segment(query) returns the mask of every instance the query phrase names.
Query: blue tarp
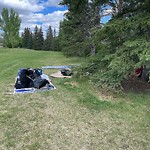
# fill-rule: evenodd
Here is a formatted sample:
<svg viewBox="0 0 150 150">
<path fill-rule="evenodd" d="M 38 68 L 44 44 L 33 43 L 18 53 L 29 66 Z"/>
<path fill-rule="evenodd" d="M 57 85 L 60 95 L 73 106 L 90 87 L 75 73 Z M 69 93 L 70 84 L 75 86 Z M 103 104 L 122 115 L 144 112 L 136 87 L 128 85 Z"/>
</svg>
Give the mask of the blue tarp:
<svg viewBox="0 0 150 150">
<path fill-rule="evenodd" d="M 56 89 L 56 87 L 51 83 L 47 86 L 43 87 L 39 89 L 33 88 L 28 88 L 16 89 L 15 87 L 14 91 L 14 94 L 20 94 L 29 93 L 40 92 L 52 90 Z"/>
<path fill-rule="evenodd" d="M 56 69 L 54 68 L 58 69 L 71 68 L 73 67 L 71 66 L 42 66 L 43 69 Z"/>
</svg>

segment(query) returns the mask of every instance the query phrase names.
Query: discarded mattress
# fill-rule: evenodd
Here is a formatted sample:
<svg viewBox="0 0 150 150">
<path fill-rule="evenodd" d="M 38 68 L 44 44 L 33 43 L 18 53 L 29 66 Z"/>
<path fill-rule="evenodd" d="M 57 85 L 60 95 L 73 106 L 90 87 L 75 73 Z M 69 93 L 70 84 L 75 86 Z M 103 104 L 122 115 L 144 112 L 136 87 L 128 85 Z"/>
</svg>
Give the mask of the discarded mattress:
<svg viewBox="0 0 150 150">
<path fill-rule="evenodd" d="M 62 75 L 61 71 L 59 71 L 57 72 L 50 75 L 50 76 L 54 78 L 71 78 L 73 76 L 66 76 Z"/>
</svg>

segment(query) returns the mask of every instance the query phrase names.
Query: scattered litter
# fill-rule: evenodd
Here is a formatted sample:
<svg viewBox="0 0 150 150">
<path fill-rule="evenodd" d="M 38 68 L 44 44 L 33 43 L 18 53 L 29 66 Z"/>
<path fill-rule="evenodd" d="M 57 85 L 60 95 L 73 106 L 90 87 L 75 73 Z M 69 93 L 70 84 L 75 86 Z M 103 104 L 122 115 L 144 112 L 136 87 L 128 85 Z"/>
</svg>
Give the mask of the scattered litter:
<svg viewBox="0 0 150 150">
<path fill-rule="evenodd" d="M 54 78 L 72 78 L 72 76 L 65 76 L 60 72 L 62 71 L 58 71 L 58 72 L 51 74 L 50 76 Z"/>
<path fill-rule="evenodd" d="M 72 76 L 73 75 L 73 71 L 69 68 L 63 68 L 65 69 L 61 69 L 60 71 L 62 75 L 67 76 Z"/>
</svg>

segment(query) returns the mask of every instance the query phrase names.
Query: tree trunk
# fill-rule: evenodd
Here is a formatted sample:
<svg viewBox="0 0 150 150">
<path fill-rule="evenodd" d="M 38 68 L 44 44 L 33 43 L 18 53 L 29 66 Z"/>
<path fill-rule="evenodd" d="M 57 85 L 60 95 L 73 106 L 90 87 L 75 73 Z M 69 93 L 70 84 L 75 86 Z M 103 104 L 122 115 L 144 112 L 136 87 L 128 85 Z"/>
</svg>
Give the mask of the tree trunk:
<svg viewBox="0 0 150 150">
<path fill-rule="evenodd" d="M 119 0 L 118 4 L 117 8 L 118 6 L 118 13 L 121 13 L 123 9 L 123 0 Z"/>
<path fill-rule="evenodd" d="M 90 55 L 93 56 L 95 55 L 96 51 L 96 47 L 94 43 L 92 43 L 91 46 L 91 51 Z"/>
<path fill-rule="evenodd" d="M 96 4 L 98 5 L 95 6 L 94 13 L 94 23 L 93 27 L 96 28 L 94 27 L 99 28 L 100 26 L 100 2 Z M 92 42 L 91 44 L 91 48 L 90 55 L 93 56 L 96 54 L 96 47 L 95 43 Z M 91 36 L 91 38 L 92 38 L 92 37 Z"/>
<path fill-rule="evenodd" d="M 148 36 L 148 40 L 150 43 L 150 26 L 147 27 Z"/>
</svg>

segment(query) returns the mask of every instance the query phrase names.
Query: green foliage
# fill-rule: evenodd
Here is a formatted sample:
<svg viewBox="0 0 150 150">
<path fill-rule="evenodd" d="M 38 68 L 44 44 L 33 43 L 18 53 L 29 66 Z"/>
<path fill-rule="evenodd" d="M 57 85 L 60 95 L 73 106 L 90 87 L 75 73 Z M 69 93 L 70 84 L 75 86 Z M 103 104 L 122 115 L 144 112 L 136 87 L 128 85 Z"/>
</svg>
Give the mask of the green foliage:
<svg viewBox="0 0 150 150">
<path fill-rule="evenodd" d="M 32 31 L 28 27 L 24 29 L 24 32 L 22 33 L 21 42 L 21 46 L 24 48 L 38 50 L 55 51 L 60 51 L 60 43 L 59 45 L 60 41 L 59 36 L 56 36 L 56 32 L 54 29 L 54 33 L 52 30 L 50 25 L 46 34 L 46 38 L 44 40 L 43 34 L 42 27 L 38 28 L 38 26 L 35 26 L 34 31 L 34 33 L 32 33 Z"/>
<path fill-rule="evenodd" d="M 85 62 L 80 68 L 77 74 L 79 76 L 88 78 L 91 81 L 96 85 L 101 87 L 120 88 L 120 84 L 122 80 L 128 76 L 128 74 L 133 73 L 135 67 L 145 64 L 149 67 L 150 59 L 150 11 L 150 4 L 149 0 L 145 0 L 141 2 L 140 0 L 121 0 L 117 1 L 109 0 L 98 1 L 98 0 L 86 1 L 79 1 L 63 0 L 61 4 L 66 5 L 69 10 L 66 15 L 66 19 L 61 23 L 60 33 L 62 50 L 66 56 L 70 56 L 74 55 L 81 56 L 89 56 L 94 48 L 95 47 L 96 56 L 88 58 Z M 99 14 L 100 10 L 102 15 L 106 14 L 106 9 L 111 8 L 113 12 L 112 13 L 112 19 L 106 24 L 101 28 L 97 28 L 100 22 Z M 78 4 L 82 4 L 82 10 Z"/>
<path fill-rule="evenodd" d="M 46 34 L 46 40 L 45 38 L 44 43 L 43 50 L 52 50 L 52 46 L 53 34 L 51 26 L 50 25 Z"/>
<path fill-rule="evenodd" d="M 92 45 L 94 45 L 91 39 L 91 32 L 92 28 L 101 26 L 100 25 L 100 14 L 99 16 L 100 9 L 98 5 L 95 6 L 94 3 L 96 2 L 92 2 L 92 5 L 86 0 L 72 1 L 64 0 L 60 3 L 63 5 L 69 6 L 68 7 L 68 11 L 66 14 L 66 18 L 61 22 L 60 27 L 60 36 L 62 51 L 63 51 L 65 55 L 70 56 L 75 56 L 73 55 L 80 56 L 89 56 L 92 50 Z"/>
<path fill-rule="evenodd" d="M 128 76 L 128 74 L 133 73 L 134 68 L 142 65 L 147 63 L 147 67 L 150 67 L 150 49 L 149 34 L 150 18 L 150 14 L 147 12 L 142 12 L 141 13 L 139 9 L 136 13 L 134 12 L 130 17 L 125 14 L 121 16 L 115 17 L 101 29 L 94 31 L 94 39 L 93 39 L 96 44 L 98 52 L 96 56 L 91 58 L 83 65 L 79 71 L 79 76 L 83 76 L 88 78 L 92 82 L 96 85 L 100 87 L 120 88 L 120 84 L 122 80 Z"/>
<path fill-rule="evenodd" d="M 25 48 L 32 49 L 33 43 L 33 36 L 31 30 L 30 32 L 30 28 L 25 28 L 24 31 L 24 33 L 22 33 L 22 47 Z"/>
<path fill-rule="evenodd" d="M 79 56 L 77 50 L 78 52 L 78 47 L 83 40 L 83 38 L 81 34 L 81 32 L 82 31 L 78 30 L 77 24 L 75 27 L 74 23 L 75 25 L 75 20 L 71 20 L 69 21 L 65 19 L 61 24 L 60 27 L 60 34 L 61 44 L 62 50 L 66 56 L 70 56 L 77 55 Z"/>
<path fill-rule="evenodd" d="M 52 51 L 61 51 L 60 42 L 60 37 L 58 36 L 54 36 L 52 42 Z"/>
<path fill-rule="evenodd" d="M 16 47 L 20 44 L 21 40 L 20 42 L 19 32 L 21 21 L 21 19 L 19 17 L 18 13 L 17 13 L 12 9 L 10 9 L 10 12 L 7 8 L 3 8 L 0 21 L 0 26 L 1 28 L 4 32 L 3 43 L 4 41 L 3 45 L 7 47 Z"/>
<path fill-rule="evenodd" d="M 35 26 L 33 37 L 33 45 L 32 49 L 37 50 L 42 50 L 44 42 L 43 31 L 42 32 L 42 27 L 38 28 L 39 27 Z"/>
</svg>

